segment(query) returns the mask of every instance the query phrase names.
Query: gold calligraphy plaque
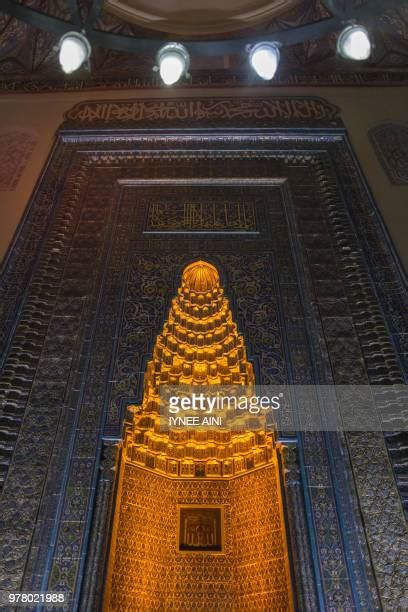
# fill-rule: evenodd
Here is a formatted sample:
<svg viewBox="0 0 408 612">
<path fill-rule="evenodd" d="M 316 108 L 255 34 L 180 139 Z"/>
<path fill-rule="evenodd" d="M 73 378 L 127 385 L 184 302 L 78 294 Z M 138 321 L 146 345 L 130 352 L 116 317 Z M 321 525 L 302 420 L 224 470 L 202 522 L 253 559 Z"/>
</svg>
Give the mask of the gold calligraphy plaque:
<svg viewBox="0 0 408 612">
<path fill-rule="evenodd" d="M 222 537 L 222 507 L 192 506 L 180 506 L 179 511 L 179 551 L 186 552 L 222 552 L 223 548 Z"/>
</svg>

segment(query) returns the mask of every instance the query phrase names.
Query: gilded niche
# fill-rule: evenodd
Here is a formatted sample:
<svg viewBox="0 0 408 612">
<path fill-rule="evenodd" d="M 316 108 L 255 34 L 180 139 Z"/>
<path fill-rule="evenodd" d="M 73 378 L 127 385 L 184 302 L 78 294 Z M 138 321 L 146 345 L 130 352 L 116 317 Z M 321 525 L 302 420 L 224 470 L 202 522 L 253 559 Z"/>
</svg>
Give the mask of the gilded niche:
<svg viewBox="0 0 408 612">
<path fill-rule="evenodd" d="M 222 508 L 218 508 L 195 506 L 180 506 L 179 541 L 179 550 L 196 552 L 201 551 L 216 551 L 221 552 L 222 548 Z"/>
<path fill-rule="evenodd" d="M 147 367 L 142 405 L 129 407 L 129 416 L 125 423 L 121 452 L 104 610 L 196 609 L 205 611 L 231 609 L 238 611 L 266 609 L 293 610 L 277 453 L 281 452 L 274 431 L 219 430 L 163 430 L 160 425 L 160 385 L 252 385 L 255 381 L 252 365 L 247 358 L 243 337 L 239 334 L 222 287 L 217 269 L 205 261 L 196 261 L 185 268 L 177 295 L 173 300 L 167 320 L 156 340 L 152 358 Z"/>
</svg>

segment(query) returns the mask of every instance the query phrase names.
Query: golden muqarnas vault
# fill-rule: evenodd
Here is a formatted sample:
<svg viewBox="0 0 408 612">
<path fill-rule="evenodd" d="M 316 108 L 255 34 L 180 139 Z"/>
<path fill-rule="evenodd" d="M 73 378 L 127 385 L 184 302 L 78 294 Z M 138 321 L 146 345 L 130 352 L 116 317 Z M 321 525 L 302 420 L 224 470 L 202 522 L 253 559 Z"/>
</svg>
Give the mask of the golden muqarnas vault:
<svg viewBox="0 0 408 612">
<path fill-rule="evenodd" d="M 189 265 L 184 271 L 177 297 L 173 299 L 168 319 L 157 339 L 146 373 L 142 406 L 130 408 L 130 416 L 125 423 L 118 478 L 117 498 L 114 517 L 105 599 L 105 610 L 148 611 L 152 610 L 243 611 L 293 610 L 278 466 L 276 437 L 273 431 L 189 430 L 171 430 L 165 434 L 160 428 L 159 389 L 162 384 L 212 385 L 223 384 L 249 385 L 254 383 L 253 369 L 247 358 L 243 340 L 234 322 L 215 267 L 202 260 Z"/>
</svg>

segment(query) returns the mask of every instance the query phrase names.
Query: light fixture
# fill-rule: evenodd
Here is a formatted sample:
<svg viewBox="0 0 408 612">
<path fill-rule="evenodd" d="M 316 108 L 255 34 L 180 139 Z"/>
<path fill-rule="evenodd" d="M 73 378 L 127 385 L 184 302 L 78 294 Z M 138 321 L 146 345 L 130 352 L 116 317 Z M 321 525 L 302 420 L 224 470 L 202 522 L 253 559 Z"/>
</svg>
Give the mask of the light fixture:
<svg viewBox="0 0 408 612">
<path fill-rule="evenodd" d="M 170 42 L 165 45 L 158 51 L 156 60 L 157 64 L 154 68 L 154 70 L 159 71 L 161 78 L 165 85 L 171 85 L 177 82 L 183 75 L 188 77 L 188 71 L 190 60 L 189 54 L 186 48 L 182 44 L 175 42 Z"/>
<path fill-rule="evenodd" d="M 360 25 L 350 25 L 343 30 L 338 37 L 337 48 L 338 53 L 344 58 L 359 61 L 367 60 L 370 56 L 372 47 L 368 32 L 366 28 Z"/>
<path fill-rule="evenodd" d="M 71 31 L 63 35 L 59 43 L 59 61 L 63 71 L 67 74 L 70 74 L 82 66 L 84 62 L 89 59 L 91 52 L 91 47 L 89 42 L 85 36 L 79 32 Z"/>
<path fill-rule="evenodd" d="M 271 42 L 260 42 L 249 48 L 249 61 L 251 66 L 255 71 L 259 77 L 265 80 L 269 80 L 273 78 L 276 72 L 280 58 L 280 51 L 277 43 Z"/>
</svg>

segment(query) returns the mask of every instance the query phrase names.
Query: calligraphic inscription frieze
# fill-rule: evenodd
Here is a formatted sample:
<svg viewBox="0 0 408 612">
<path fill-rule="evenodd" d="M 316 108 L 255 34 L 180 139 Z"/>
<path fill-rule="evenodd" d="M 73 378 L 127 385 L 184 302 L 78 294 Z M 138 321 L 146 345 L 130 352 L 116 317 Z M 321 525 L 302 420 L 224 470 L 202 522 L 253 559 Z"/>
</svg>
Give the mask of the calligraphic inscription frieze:
<svg viewBox="0 0 408 612">
<path fill-rule="evenodd" d="M 167 201 L 161 202 L 156 200 L 150 203 L 145 232 L 158 232 L 162 233 L 181 232 L 217 232 L 240 233 L 245 232 L 258 233 L 255 216 L 255 209 L 252 202 L 241 201 L 233 202 L 226 200 L 220 202 L 208 201 L 197 201 L 191 200 L 181 204 Z"/>
<path fill-rule="evenodd" d="M 338 126 L 342 125 L 337 107 L 319 97 L 274 96 L 259 98 L 193 98 L 165 100 L 161 99 L 84 101 L 77 104 L 65 114 L 65 128 L 80 126 L 97 127 L 109 124 L 126 125 L 132 128 L 143 128 L 163 124 L 169 126 L 184 126 L 191 122 L 191 127 L 199 127 L 205 123 L 205 127 L 212 127 L 220 124 L 238 126 L 247 123 L 249 127 L 271 127 L 291 123 L 310 126 L 311 121 L 314 125 Z"/>
<path fill-rule="evenodd" d="M 144 232 L 148 233 L 163 232 L 193 232 L 254 233 L 259 234 L 259 223 L 257 219 L 257 215 L 268 201 L 268 189 L 264 190 L 254 181 L 255 190 L 248 186 L 248 181 L 243 186 L 233 182 L 222 181 L 220 185 L 215 179 L 204 187 L 205 183 L 185 181 L 181 184 L 173 182 L 160 187 L 151 186 L 151 196 L 148 200 Z"/>
</svg>

